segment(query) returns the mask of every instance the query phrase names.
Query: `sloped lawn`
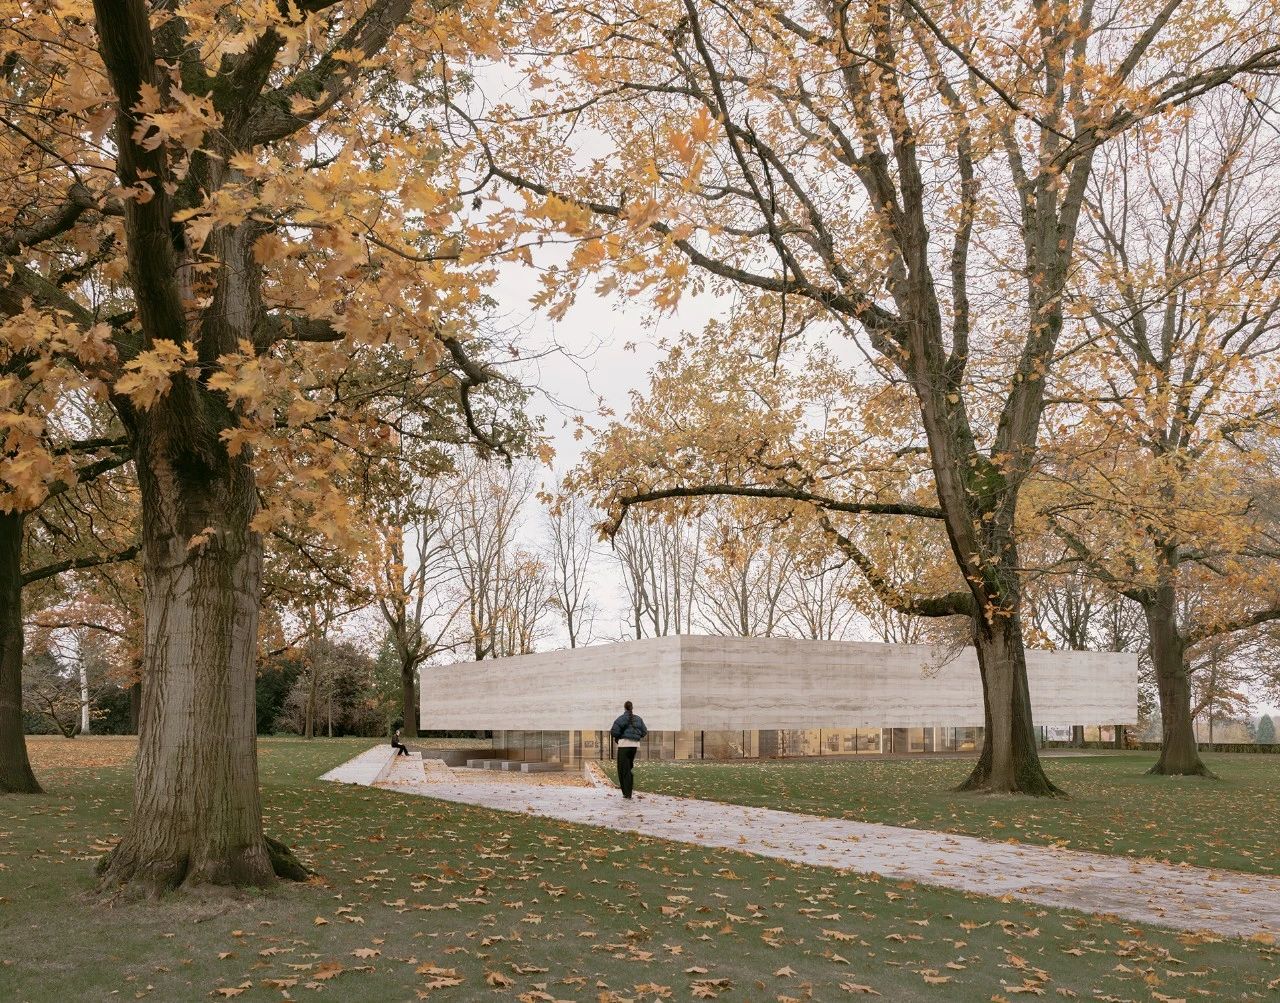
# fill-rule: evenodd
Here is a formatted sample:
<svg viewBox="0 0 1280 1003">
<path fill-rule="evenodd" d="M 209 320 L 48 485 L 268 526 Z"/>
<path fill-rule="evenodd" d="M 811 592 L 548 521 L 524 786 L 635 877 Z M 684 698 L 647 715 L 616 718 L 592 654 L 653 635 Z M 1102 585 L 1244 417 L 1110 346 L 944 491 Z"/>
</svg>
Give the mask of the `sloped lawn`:
<svg viewBox="0 0 1280 1003">
<path fill-rule="evenodd" d="M 49 795 L 0 797 L 0 1001 L 244 999 L 598 1001 L 719 998 L 738 1001 L 835 1000 L 880 994 L 888 1000 L 991 1000 L 1019 994 L 1122 1000 L 1202 998 L 1240 999 L 1280 984 L 1280 959 L 1273 945 L 1195 937 L 1005 902 L 460 806 L 382 791 L 322 784 L 313 778 L 367 746 L 368 741 L 263 741 L 261 771 L 270 830 L 297 846 L 321 874 L 312 884 L 259 895 L 176 896 L 160 903 L 107 905 L 90 896 L 92 861 L 114 841 L 127 818 L 130 768 L 93 739 L 80 739 L 37 756 Z"/>
</svg>

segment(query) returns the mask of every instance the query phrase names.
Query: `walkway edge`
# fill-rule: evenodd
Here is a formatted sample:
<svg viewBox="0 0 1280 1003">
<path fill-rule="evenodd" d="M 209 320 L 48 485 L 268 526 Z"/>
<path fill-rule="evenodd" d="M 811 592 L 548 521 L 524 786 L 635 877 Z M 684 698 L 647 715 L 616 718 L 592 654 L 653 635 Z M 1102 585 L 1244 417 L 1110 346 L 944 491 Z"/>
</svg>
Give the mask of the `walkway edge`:
<svg viewBox="0 0 1280 1003">
<path fill-rule="evenodd" d="M 545 786 L 429 780 L 419 767 L 415 775 L 389 778 L 395 791 L 461 804 L 591 826 L 825 868 L 878 875 L 976 894 L 1200 933 L 1248 938 L 1272 945 L 1280 935 L 1280 878 L 1135 860 L 1131 858 L 1028 844 L 1013 844 L 933 831 L 641 793 L 634 802 L 624 802 L 613 788 Z"/>
</svg>

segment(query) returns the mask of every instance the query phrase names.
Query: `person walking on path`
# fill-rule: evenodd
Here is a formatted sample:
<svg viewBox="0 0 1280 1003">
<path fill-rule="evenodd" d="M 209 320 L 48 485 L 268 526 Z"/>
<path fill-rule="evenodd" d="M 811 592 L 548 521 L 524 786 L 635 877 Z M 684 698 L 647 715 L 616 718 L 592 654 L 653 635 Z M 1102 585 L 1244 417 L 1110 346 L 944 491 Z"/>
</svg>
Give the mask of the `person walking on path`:
<svg viewBox="0 0 1280 1003">
<path fill-rule="evenodd" d="M 401 742 L 401 733 L 400 729 L 396 729 L 391 743 L 392 747 L 398 750 L 396 754 L 398 756 L 402 755 L 406 756 L 409 754 L 407 747 Z"/>
<path fill-rule="evenodd" d="M 633 703 L 629 700 L 624 703 L 624 713 L 615 720 L 610 732 L 617 744 L 617 766 L 620 785 L 624 799 L 632 799 L 634 784 L 634 763 L 640 740 L 647 736 L 648 731 L 643 719 L 633 713 Z"/>
</svg>

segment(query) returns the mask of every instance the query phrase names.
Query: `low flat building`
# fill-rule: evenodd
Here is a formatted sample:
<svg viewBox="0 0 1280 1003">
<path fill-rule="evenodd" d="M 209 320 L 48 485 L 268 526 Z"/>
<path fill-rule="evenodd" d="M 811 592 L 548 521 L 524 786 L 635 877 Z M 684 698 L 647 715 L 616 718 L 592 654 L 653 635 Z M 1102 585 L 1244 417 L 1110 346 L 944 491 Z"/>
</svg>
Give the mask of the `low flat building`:
<svg viewBox="0 0 1280 1003">
<path fill-rule="evenodd" d="M 612 756 L 608 730 L 628 698 L 651 731 L 639 754 L 641 758 L 679 759 L 915 753 L 973 750 L 981 745 L 984 716 L 976 651 L 935 646 L 793 639 L 679 635 L 422 668 L 420 678 L 422 730 L 488 730 L 511 758 L 572 762 Z M 1132 725 L 1137 719 L 1137 657 L 1129 653 L 1028 650 L 1027 657 L 1031 701 L 1036 725 Z"/>
</svg>

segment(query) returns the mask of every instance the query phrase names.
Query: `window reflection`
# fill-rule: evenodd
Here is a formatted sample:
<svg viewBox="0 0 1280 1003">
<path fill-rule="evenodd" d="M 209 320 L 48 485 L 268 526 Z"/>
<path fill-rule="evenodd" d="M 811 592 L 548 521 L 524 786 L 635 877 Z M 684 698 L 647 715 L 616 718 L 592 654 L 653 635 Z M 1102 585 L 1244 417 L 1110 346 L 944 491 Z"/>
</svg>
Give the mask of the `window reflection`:
<svg viewBox="0 0 1280 1003">
<path fill-rule="evenodd" d="M 977 751 L 982 741 L 983 728 L 914 727 L 898 728 L 741 730 L 650 732 L 639 748 L 637 759 L 669 760 L 823 757 Z M 525 761 L 576 764 L 586 760 L 613 758 L 616 748 L 607 730 L 581 731 L 551 731 L 513 730 L 493 732 L 494 749 L 512 758 Z M 1086 735 L 1100 734 L 1106 739 L 1112 728 L 1090 728 Z"/>
</svg>

